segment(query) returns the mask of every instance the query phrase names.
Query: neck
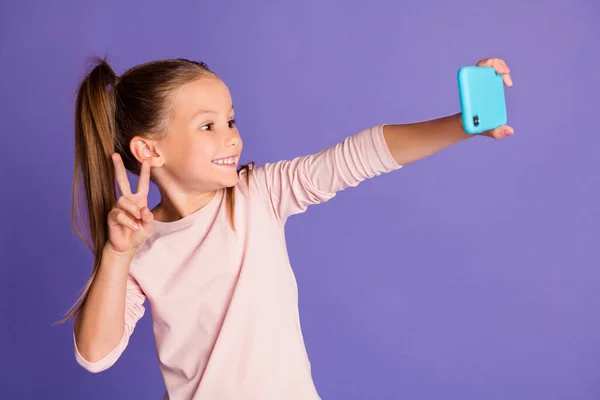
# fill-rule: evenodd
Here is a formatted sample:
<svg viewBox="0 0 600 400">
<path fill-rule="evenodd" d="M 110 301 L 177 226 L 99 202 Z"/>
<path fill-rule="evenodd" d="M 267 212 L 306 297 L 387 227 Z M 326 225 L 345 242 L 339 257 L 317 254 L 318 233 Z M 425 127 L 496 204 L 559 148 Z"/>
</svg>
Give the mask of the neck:
<svg viewBox="0 0 600 400">
<path fill-rule="evenodd" d="M 185 217 L 199 210 L 204 207 L 214 198 L 216 191 L 201 191 L 194 193 L 185 193 L 181 191 L 166 190 L 162 188 L 159 188 L 161 199 L 160 203 L 153 209 L 154 218 L 160 222 L 173 222 Z"/>
</svg>

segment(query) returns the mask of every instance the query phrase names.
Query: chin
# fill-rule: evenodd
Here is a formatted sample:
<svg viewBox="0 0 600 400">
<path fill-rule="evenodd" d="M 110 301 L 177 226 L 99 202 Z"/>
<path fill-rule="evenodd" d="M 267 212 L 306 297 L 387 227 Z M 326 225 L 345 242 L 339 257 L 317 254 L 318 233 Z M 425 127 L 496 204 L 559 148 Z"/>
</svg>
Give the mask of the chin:
<svg viewBox="0 0 600 400">
<path fill-rule="evenodd" d="M 236 172 L 236 175 L 235 175 L 230 178 L 225 179 L 220 182 L 221 186 L 224 188 L 232 187 L 236 186 L 238 182 L 238 177 Z"/>
<path fill-rule="evenodd" d="M 213 181 L 220 189 L 236 186 L 239 180 L 239 176 L 236 168 L 230 167 L 230 169 L 225 171 L 220 169 L 223 168 L 224 167 L 217 167 L 218 169 L 214 170 Z"/>
</svg>

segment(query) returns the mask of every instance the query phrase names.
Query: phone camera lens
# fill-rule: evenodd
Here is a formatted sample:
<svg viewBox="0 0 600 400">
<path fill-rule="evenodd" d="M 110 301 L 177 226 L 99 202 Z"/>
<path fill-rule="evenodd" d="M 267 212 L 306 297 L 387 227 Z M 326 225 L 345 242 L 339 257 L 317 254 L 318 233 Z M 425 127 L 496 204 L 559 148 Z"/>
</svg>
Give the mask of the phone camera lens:
<svg viewBox="0 0 600 400">
<path fill-rule="evenodd" d="M 474 126 L 478 126 L 479 124 L 479 118 L 478 116 L 474 116 L 473 119 Z"/>
</svg>

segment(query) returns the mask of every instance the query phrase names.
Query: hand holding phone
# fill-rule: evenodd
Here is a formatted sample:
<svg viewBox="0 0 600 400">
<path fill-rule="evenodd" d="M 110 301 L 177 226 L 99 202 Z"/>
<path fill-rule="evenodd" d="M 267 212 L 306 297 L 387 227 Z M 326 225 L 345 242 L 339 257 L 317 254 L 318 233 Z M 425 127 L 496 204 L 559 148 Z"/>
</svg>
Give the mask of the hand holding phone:
<svg viewBox="0 0 600 400">
<path fill-rule="evenodd" d="M 492 66 L 468 66 L 459 69 L 458 74 L 458 85 L 463 126 L 464 130 L 470 134 L 477 134 L 492 130 L 507 124 L 507 114 L 504 89 L 504 83 L 502 75 L 496 72 Z"/>
</svg>

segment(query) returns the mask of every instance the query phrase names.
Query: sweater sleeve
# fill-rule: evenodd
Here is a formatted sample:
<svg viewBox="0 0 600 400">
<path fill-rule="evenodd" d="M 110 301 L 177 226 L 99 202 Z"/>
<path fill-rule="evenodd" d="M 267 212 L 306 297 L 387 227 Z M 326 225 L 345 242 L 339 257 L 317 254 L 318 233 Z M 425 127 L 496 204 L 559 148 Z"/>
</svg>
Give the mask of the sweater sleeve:
<svg viewBox="0 0 600 400">
<path fill-rule="evenodd" d="M 76 361 L 85 369 L 90 372 L 95 373 L 101 372 L 109 368 L 114 365 L 124 351 L 128 344 L 130 338 L 138 321 L 143 317 L 145 310 L 144 304 L 146 297 L 137 283 L 134 278 L 130 275 L 127 282 L 126 289 L 125 322 L 125 328 L 121 339 L 117 346 L 102 359 L 92 363 L 82 357 L 77 347 L 74 334 L 73 334 L 75 354 Z"/>
<path fill-rule="evenodd" d="M 356 186 L 364 180 L 401 168 L 392 157 L 383 135 L 383 126 L 375 126 L 348 137 L 343 141 L 318 153 L 296 158 L 291 160 L 268 163 L 261 167 L 254 170 L 259 190 L 264 190 L 276 216 L 280 221 L 285 222 L 289 216 L 306 211 L 308 206 L 328 201 L 344 188 Z"/>
</svg>

